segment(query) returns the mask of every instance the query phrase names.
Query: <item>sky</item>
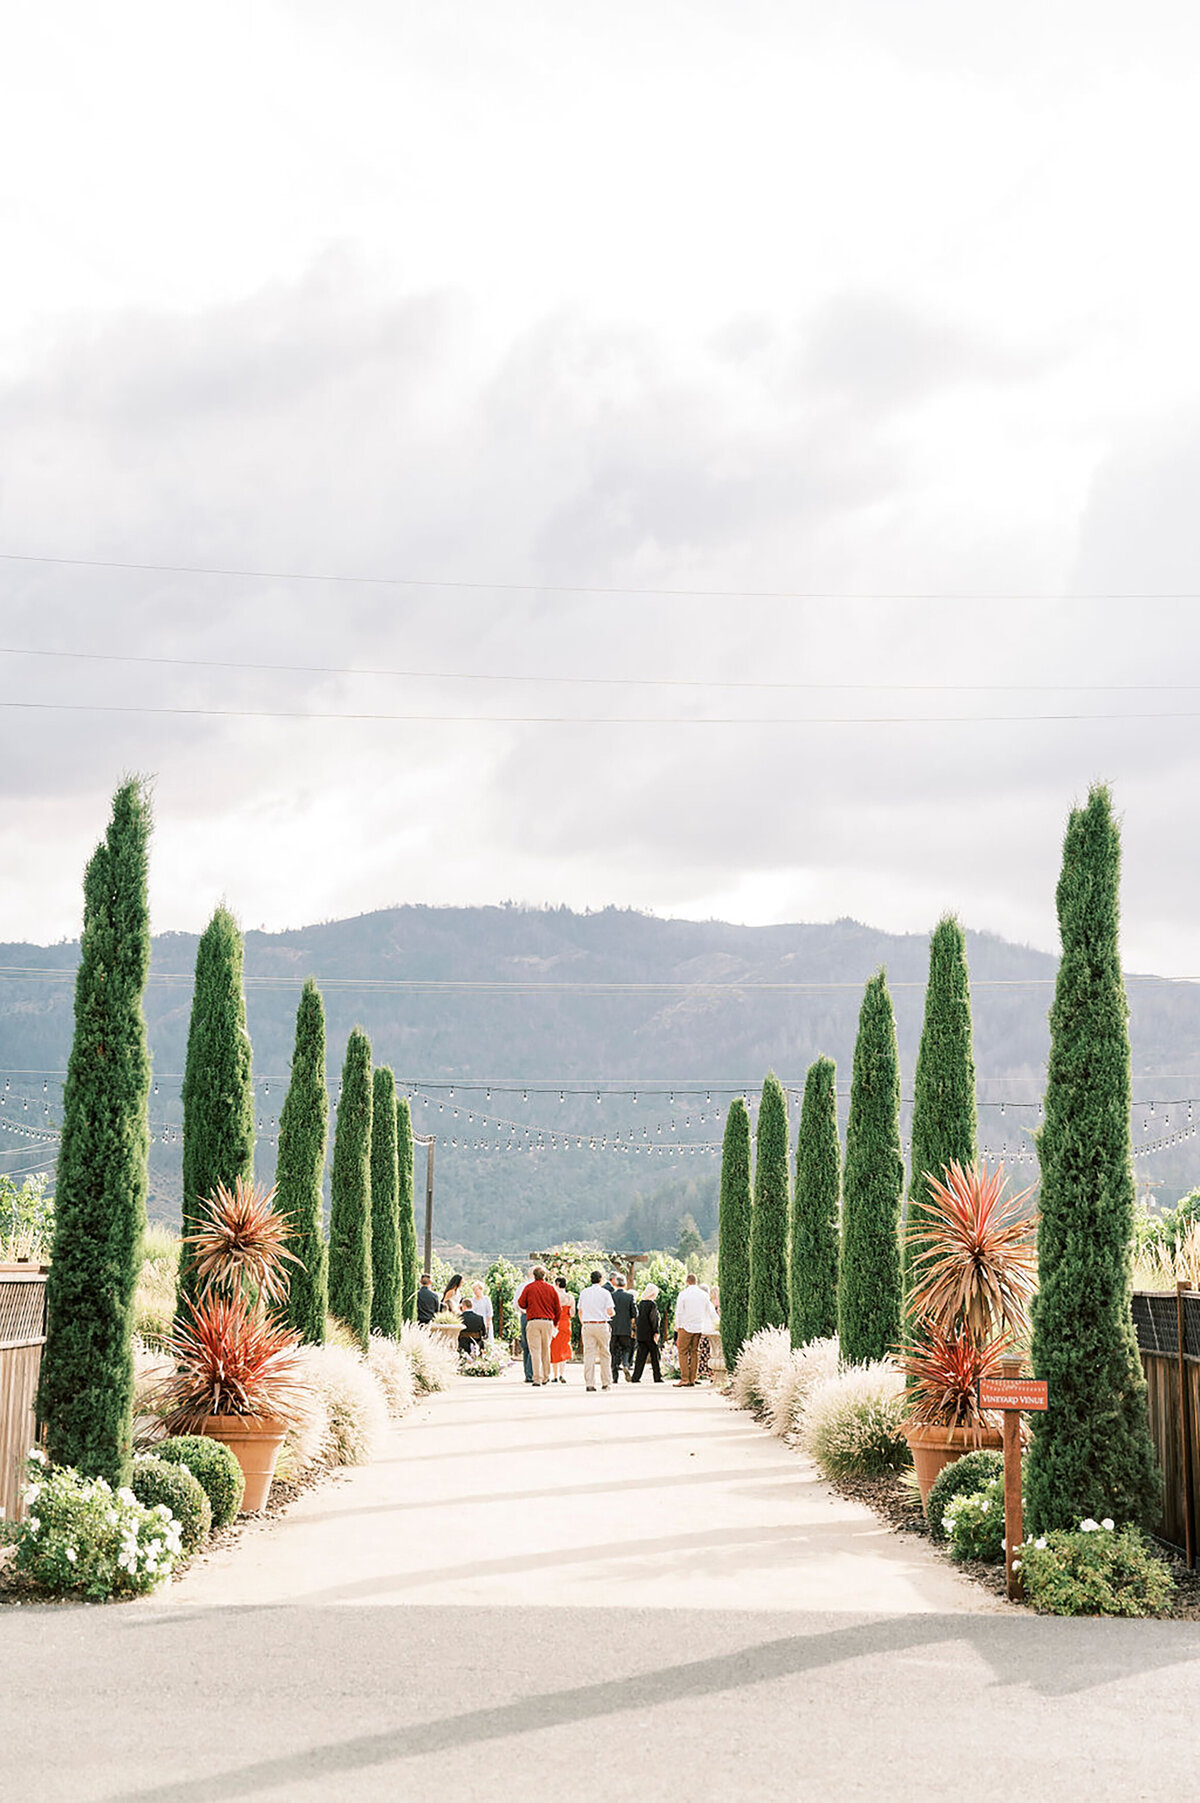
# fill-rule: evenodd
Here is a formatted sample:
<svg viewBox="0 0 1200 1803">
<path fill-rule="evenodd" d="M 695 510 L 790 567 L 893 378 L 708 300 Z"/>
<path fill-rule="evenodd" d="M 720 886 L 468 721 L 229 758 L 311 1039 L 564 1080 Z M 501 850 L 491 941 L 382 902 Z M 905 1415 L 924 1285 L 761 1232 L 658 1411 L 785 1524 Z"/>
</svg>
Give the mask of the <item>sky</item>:
<svg viewBox="0 0 1200 1803">
<path fill-rule="evenodd" d="M 1200 14 L 1187 5 L 886 0 L 439 0 L 92 6 L 47 0 L 8 19 L 0 91 L 0 939 L 45 942 L 79 932 L 81 868 L 127 770 L 155 778 L 154 928 L 196 930 L 224 898 L 248 927 L 284 928 L 400 903 L 546 902 L 760 922 L 856 917 L 887 930 L 922 931 L 949 907 L 970 924 L 1053 950 L 1055 884 L 1068 808 L 1107 780 L 1124 821 L 1124 954 L 1129 968 L 1200 977 L 1193 925 L 1200 776 L 1200 419 L 1195 212 Z"/>
</svg>

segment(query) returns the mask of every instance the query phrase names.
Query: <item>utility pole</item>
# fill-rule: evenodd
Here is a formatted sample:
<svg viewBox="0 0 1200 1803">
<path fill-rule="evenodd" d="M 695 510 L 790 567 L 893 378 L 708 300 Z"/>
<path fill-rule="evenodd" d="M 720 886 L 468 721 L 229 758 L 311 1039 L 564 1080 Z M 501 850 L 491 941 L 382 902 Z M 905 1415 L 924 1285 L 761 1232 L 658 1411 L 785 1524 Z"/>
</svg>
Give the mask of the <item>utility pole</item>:
<svg viewBox="0 0 1200 1803">
<path fill-rule="evenodd" d="M 427 1154 L 426 1171 L 426 1199 L 423 1271 L 432 1272 L 433 1241 L 434 1169 L 436 1135 L 431 1134 L 427 1136 L 414 1135 L 414 1143 L 425 1145 Z"/>
</svg>

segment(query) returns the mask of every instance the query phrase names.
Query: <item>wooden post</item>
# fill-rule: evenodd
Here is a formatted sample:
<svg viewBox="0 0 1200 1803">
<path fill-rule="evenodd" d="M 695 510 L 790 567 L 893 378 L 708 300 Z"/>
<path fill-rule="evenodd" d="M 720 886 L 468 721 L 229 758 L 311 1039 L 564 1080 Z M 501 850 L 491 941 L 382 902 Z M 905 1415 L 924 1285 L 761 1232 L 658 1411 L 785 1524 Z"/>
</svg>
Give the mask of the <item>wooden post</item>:
<svg viewBox="0 0 1200 1803">
<path fill-rule="evenodd" d="M 433 1245 L 434 1164 L 435 1136 L 431 1134 L 426 1141 L 427 1153 L 425 1230 L 424 1241 L 424 1270 L 432 1273 Z"/>
<path fill-rule="evenodd" d="M 1186 1563 L 1189 1569 L 1195 1568 L 1194 1503 L 1194 1482 L 1188 1375 L 1186 1370 L 1184 1295 L 1191 1287 L 1187 1282 L 1176 1281 L 1177 1322 L 1177 1368 L 1181 1453 L 1184 1483 L 1185 1551 Z"/>
<path fill-rule="evenodd" d="M 1020 1572 L 1013 1567 L 1023 1540 L 1021 1413 L 1020 1408 L 1004 1408 L 1003 1413 L 1003 1444 L 1005 1499 L 1005 1560 L 1007 1597 L 1016 1601 L 1024 1594 Z M 1020 1358 L 1007 1358 L 1000 1361 L 1001 1379 L 1020 1379 L 1022 1362 Z"/>
</svg>

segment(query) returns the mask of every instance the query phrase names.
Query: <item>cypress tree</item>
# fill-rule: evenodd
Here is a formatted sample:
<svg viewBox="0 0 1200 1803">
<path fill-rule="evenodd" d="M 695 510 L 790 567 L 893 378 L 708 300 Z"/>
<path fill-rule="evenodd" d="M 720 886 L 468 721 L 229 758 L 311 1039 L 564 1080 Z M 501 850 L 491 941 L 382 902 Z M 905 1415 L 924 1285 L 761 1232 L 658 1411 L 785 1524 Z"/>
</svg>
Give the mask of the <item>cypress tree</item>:
<svg viewBox="0 0 1200 1803">
<path fill-rule="evenodd" d="M 943 1181 L 946 1167 L 953 1161 L 969 1171 L 976 1162 L 976 1105 L 970 993 L 964 934 L 956 917 L 944 916 L 932 934 L 923 1028 L 916 1066 L 911 1138 L 911 1166 L 906 1227 L 910 1232 L 928 1214 L 927 1172 Z M 913 1286 L 913 1259 L 919 1249 L 906 1235 L 903 1252 L 906 1291 Z"/>
<path fill-rule="evenodd" d="M 65 1085 L 51 1266 L 47 1284 L 48 1332 L 41 1365 L 37 1412 L 46 1425 L 50 1459 L 117 1486 L 128 1481 L 132 1452 L 132 1315 L 146 1216 L 150 1066 L 142 1001 L 150 957 L 147 875 L 151 810 L 144 786 L 131 779 L 116 791 L 110 825 L 86 868 L 81 954 L 75 989 L 75 1029 Z"/>
<path fill-rule="evenodd" d="M 819 1056 L 807 1073 L 798 1138 L 791 1224 L 790 1317 L 792 1346 L 797 1347 L 837 1333 L 840 1187 L 840 1146 L 838 1132 L 835 1065 L 829 1058 Z"/>
<path fill-rule="evenodd" d="M 854 1058 L 846 1144 L 841 1252 L 838 1292 L 838 1316 L 841 1359 L 848 1364 L 878 1360 L 897 1347 L 901 1326 L 900 1208 L 904 1182 L 899 1123 L 899 1065 L 893 1011 L 884 970 L 868 981 L 860 1013 Z"/>
<path fill-rule="evenodd" d="M 276 1173 L 277 1211 L 291 1220 L 293 1235 L 288 1248 L 301 1263 L 288 1265 L 289 1291 L 284 1317 L 308 1344 L 323 1344 L 328 1303 L 327 1264 L 323 1217 L 323 1182 L 328 1126 L 328 1101 L 325 1072 L 325 1018 L 321 994 L 311 977 L 304 985 L 298 1009 L 290 1083 L 281 1113 Z"/>
<path fill-rule="evenodd" d="M 402 1317 L 403 1288 L 399 1236 L 398 1199 L 397 1112 L 394 1072 L 385 1065 L 374 1070 L 370 1164 L 372 1289 L 371 1328 L 392 1338 L 398 1337 Z"/>
<path fill-rule="evenodd" d="M 243 981 L 243 938 L 231 912 L 219 905 L 198 944 L 193 998 L 183 1086 L 183 1234 L 197 1230 L 199 1204 L 221 1183 L 231 1189 L 238 1178 L 249 1180 L 253 1174 L 255 1116 L 251 1068 L 251 1045 L 247 1029 Z M 185 1245 L 180 1263 L 180 1296 L 195 1297 L 197 1288 L 192 1259 Z"/>
<path fill-rule="evenodd" d="M 411 1321 L 416 1319 L 416 1298 L 419 1274 L 414 1189 L 414 1146 L 410 1106 L 407 1096 L 397 1099 L 397 1142 L 399 1239 L 402 1276 L 402 1321 Z"/>
<path fill-rule="evenodd" d="M 751 1127 L 745 1100 L 739 1096 L 730 1105 L 724 1130 L 720 1179 L 718 1270 L 720 1298 L 720 1329 L 726 1368 L 732 1373 L 747 1335 L 750 1272 L 749 1251 L 752 1204 L 751 1175 Z"/>
<path fill-rule="evenodd" d="M 1027 1519 L 1033 1533 L 1076 1526 L 1083 1516 L 1153 1525 L 1161 1484 L 1149 1431 L 1146 1392 L 1130 1310 L 1131 1260 L 1135 1197 L 1130 1144 L 1131 1083 L 1128 1011 L 1119 959 L 1120 834 L 1107 787 L 1096 786 L 1069 818 L 1056 900 L 1062 947 L 1053 1008 L 1044 1122 L 1037 1139 L 1041 1174 L 1041 1215 L 1038 1232 L 1039 1290 L 1033 1305 L 1033 1365 L 1037 1376 L 1049 1381 L 1049 1410 L 1033 1416 L 1033 1438 L 1026 1464 Z"/>
<path fill-rule="evenodd" d="M 773 1071 L 764 1080 L 756 1132 L 755 1166 L 750 1238 L 750 1273 L 748 1334 L 770 1327 L 787 1327 L 789 1319 L 788 1283 L 789 1137 L 786 1094 Z"/>
<path fill-rule="evenodd" d="M 357 1026 L 350 1035 L 343 1070 L 341 1094 L 338 1102 L 332 1165 L 329 1255 L 329 1302 L 331 1312 L 354 1333 L 364 1349 L 369 1345 L 372 1293 L 370 1155 L 371 1151 L 372 1101 L 371 1045 L 365 1033 Z"/>
</svg>

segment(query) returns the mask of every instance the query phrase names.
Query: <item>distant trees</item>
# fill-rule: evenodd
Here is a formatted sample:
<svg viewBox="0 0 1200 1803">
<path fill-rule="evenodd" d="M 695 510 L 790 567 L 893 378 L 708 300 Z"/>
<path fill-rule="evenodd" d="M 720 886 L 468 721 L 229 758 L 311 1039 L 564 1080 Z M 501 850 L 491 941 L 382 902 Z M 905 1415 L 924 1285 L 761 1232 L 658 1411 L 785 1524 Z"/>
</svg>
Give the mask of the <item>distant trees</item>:
<svg viewBox="0 0 1200 1803">
<path fill-rule="evenodd" d="M 233 915 L 220 905 L 199 941 L 182 1096 L 183 1120 L 182 1219 L 184 1239 L 199 1226 L 198 1205 L 221 1184 L 232 1189 L 238 1177 L 249 1180 L 253 1174 L 255 1121 L 250 1039 L 247 1029 L 243 982 L 243 939 Z M 180 1296 L 196 1297 L 195 1263 L 185 1242 L 180 1263 Z"/>
<path fill-rule="evenodd" d="M 397 1099 L 396 1127 L 397 1149 L 397 1203 L 402 1290 L 401 1320 L 414 1320 L 416 1313 L 416 1294 L 421 1269 L 419 1264 L 415 1218 L 414 1173 L 414 1145 L 410 1106 L 407 1096 Z"/>
<path fill-rule="evenodd" d="M 348 1041 L 337 1111 L 332 1165 L 329 1255 L 329 1302 L 331 1312 L 352 1331 L 364 1349 L 369 1345 L 372 1297 L 370 1161 L 373 1095 L 370 1042 L 362 1029 L 355 1026 Z"/>
<path fill-rule="evenodd" d="M 692 1214 L 686 1214 L 679 1220 L 677 1255 L 680 1261 L 687 1265 L 689 1260 L 695 1259 L 703 1250 L 703 1239 Z"/>
<path fill-rule="evenodd" d="M 1119 956 L 1120 835 L 1107 788 L 1097 785 L 1069 817 L 1056 900 L 1062 948 L 1052 1013 L 1044 1125 L 1037 1136 L 1042 1183 L 1038 1248 L 1039 1288 L 1033 1304 L 1033 1367 L 1049 1383 L 1049 1409 L 1034 1416 L 1025 1477 L 1028 1528 L 1035 1533 L 1076 1526 L 1082 1516 L 1152 1526 L 1161 1482 L 1149 1430 L 1145 1386 L 1130 1310 L 1131 1260 L 1135 1195 L 1130 1144 L 1131 1081 L 1127 1007 Z"/>
<path fill-rule="evenodd" d="M 718 1264 L 721 1339 L 727 1369 L 732 1373 L 748 1331 L 750 1268 L 749 1251 L 752 1204 L 751 1173 L 751 1127 L 746 1101 L 739 1096 L 730 1104 L 724 1129 L 720 1181 Z"/>
<path fill-rule="evenodd" d="M 788 1221 L 789 1209 L 789 1134 L 786 1094 L 773 1071 L 764 1080 L 757 1123 L 753 1199 L 750 1239 L 750 1292 L 748 1332 L 752 1334 L 766 1327 L 787 1327 L 789 1319 Z"/>
<path fill-rule="evenodd" d="M 148 796 L 140 782 L 130 780 L 116 791 L 109 828 L 86 867 L 80 961 L 75 984 L 75 1032 L 67 1072 L 56 1190 L 53 1249 L 47 1285 L 48 1332 L 41 1365 L 38 1412 L 46 1427 L 49 1458 L 116 1486 L 128 1482 L 132 1450 L 132 1309 L 141 1261 L 147 1187 L 150 1066 L 142 1000 L 150 959 L 147 871 L 151 816 Z"/>
<path fill-rule="evenodd" d="M 910 1180 L 903 1259 L 906 1292 L 913 1284 L 913 1261 L 919 1248 L 911 1236 L 928 1210 L 927 1174 L 941 1181 L 951 1161 L 970 1171 L 976 1161 L 976 1104 L 971 1007 L 965 939 L 957 918 L 947 915 L 938 924 L 932 936 L 923 1028 L 916 1066 L 912 1120 Z"/>
<path fill-rule="evenodd" d="M 899 1127 L 899 1065 L 893 1012 L 885 974 L 882 970 L 866 984 L 855 1048 L 847 1131 L 838 1298 L 840 1353 L 844 1363 L 861 1363 L 880 1359 L 899 1344 L 901 1324 L 900 1206 L 904 1180 Z"/>
<path fill-rule="evenodd" d="M 371 1329 L 395 1339 L 402 1321 L 403 1291 L 398 1206 L 397 1108 L 394 1072 L 386 1065 L 374 1070 L 370 1160 L 372 1293 L 371 1310 Z"/>
<path fill-rule="evenodd" d="M 836 1068 L 831 1059 L 820 1057 L 808 1068 L 798 1136 L 790 1234 L 790 1321 L 792 1346 L 799 1347 L 815 1339 L 831 1337 L 837 1332 L 841 1162 L 837 1115 Z"/>
<path fill-rule="evenodd" d="M 323 1219 L 323 1183 L 328 1127 L 328 1101 L 325 1070 L 326 1049 L 324 1008 L 319 990 L 311 977 L 304 985 L 298 1009 L 290 1083 L 280 1116 L 276 1172 L 277 1210 L 291 1222 L 293 1236 L 288 1248 L 300 1264 L 288 1264 L 289 1288 L 285 1320 L 310 1344 L 323 1344 L 328 1303 L 328 1271 Z"/>
</svg>

